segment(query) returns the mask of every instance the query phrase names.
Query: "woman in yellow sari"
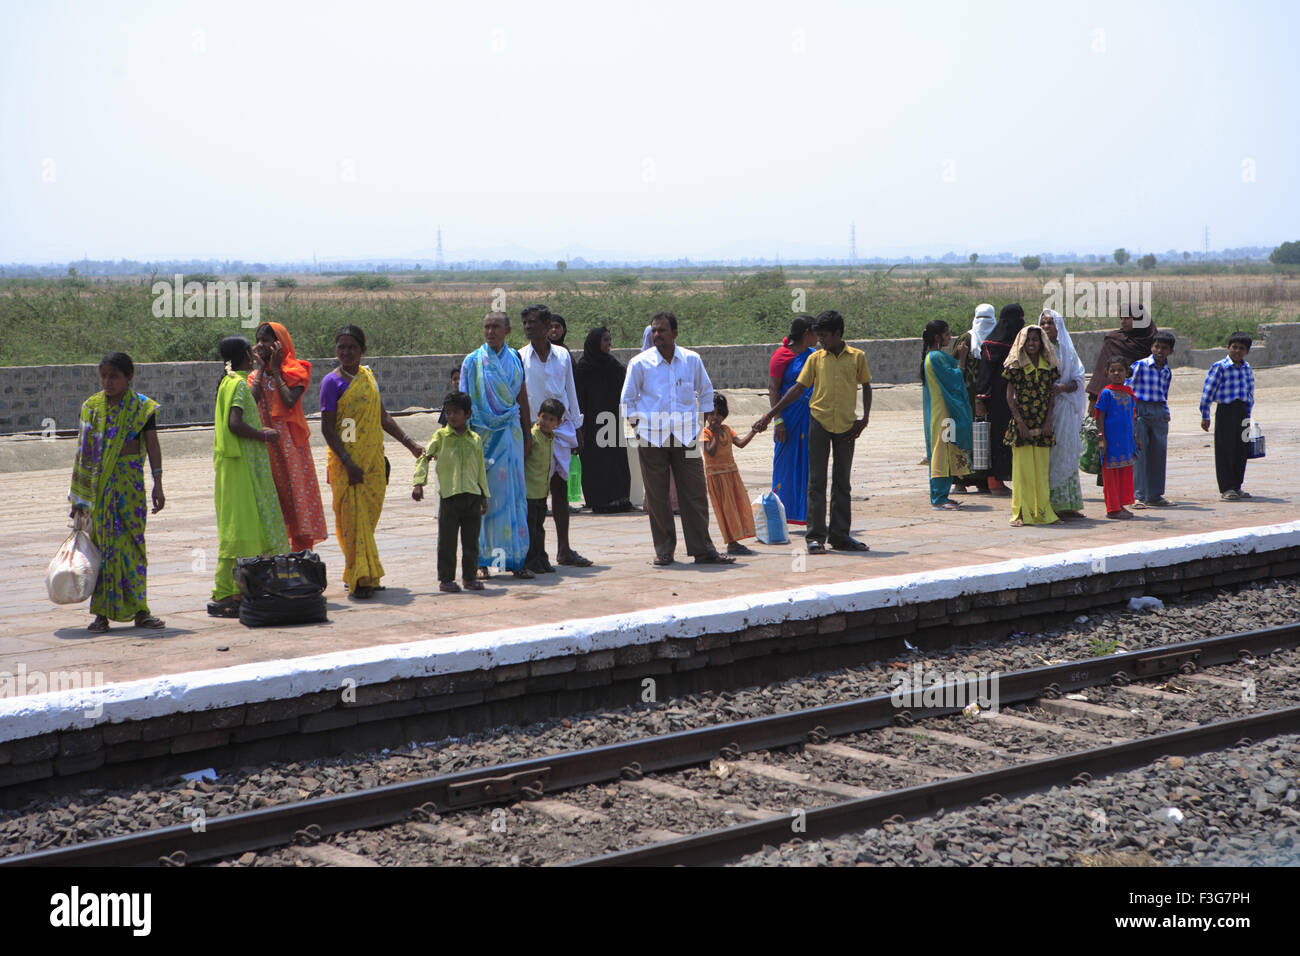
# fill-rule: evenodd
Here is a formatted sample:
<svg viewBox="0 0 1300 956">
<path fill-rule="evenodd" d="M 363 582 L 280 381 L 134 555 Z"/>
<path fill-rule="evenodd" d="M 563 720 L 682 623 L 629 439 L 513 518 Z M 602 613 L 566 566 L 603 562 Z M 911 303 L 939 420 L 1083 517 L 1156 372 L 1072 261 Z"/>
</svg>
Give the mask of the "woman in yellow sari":
<svg viewBox="0 0 1300 956">
<path fill-rule="evenodd" d="M 339 367 L 322 378 L 320 397 L 323 436 L 329 446 L 327 476 L 331 489 L 337 536 L 345 559 L 344 582 L 355 599 L 371 598 L 384 574 L 374 535 L 384 502 L 387 481 L 383 432 L 389 433 L 418 459 L 424 450 L 404 433 L 384 408 L 374 376 L 368 367 L 359 365 L 366 348 L 364 331 L 354 325 L 346 325 L 335 334 L 335 346 Z"/>
</svg>

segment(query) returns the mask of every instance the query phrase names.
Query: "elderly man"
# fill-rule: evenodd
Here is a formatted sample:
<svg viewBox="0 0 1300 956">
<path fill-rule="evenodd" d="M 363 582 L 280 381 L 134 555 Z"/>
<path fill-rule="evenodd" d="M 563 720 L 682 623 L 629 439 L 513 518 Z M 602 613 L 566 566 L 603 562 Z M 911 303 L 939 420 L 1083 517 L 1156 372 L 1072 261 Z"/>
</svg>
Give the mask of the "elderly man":
<svg viewBox="0 0 1300 956">
<path fill-rule="evenodd" d="M 709 537 L 707 487 L 697 442 L 700 415 L 713 411 L 713 389 L 698 353 L 675 346 L 678 330 L 677 317 L 669 311 L 655 314 L 650 325 L 653 346 L 629 361 L 621 399 L 627 420 L 635 422 L 639 443 L 638 454 L 656 555 L 654 566 L 672 565 L 677 538 L 669 496 L 669 475 L 675 480 L 687 552 L 700 564 L 732 564 L 735 559 L 717 552 Z"/>
<path fill-rule="evenodd" d="M 530 341 L 520 352 L 531 409 L 530 418 L 546 399 L 554 398 L 564 407 L 564 413 L 560 426 L 554 430 L 553 455 L 550 478 L 551 508 L 556 527 L 557 549 L 556 562 L 561 565 L 587 567 L 593 563 L 572 549 L 569 538 L 568 482 L 572 452 L 581 452 L 583 416 L 578 403 L 570 354 L 566 348 L 554 345 L 549 339 L 551 312 L 545 305 L 533 305 L 524 309 L 521 314 L 524 332 Z M 542 554 L 543 571 L 553 571 Z"/>
</svg>

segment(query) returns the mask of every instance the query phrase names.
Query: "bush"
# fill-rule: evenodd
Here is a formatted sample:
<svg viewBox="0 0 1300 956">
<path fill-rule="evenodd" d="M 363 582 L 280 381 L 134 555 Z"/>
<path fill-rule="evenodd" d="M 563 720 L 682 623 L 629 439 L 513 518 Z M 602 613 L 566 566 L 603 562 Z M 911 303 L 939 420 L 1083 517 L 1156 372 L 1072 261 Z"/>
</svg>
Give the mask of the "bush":
<svg viewBox="0 0 1300 956">
<path fill-rule="evenodd" d="M 389 289 L 393 287 L 393 280 L 387 276 L 371 274 L 353 274 L 338 280 L 337 285 L 344 288 L 358 290 L 378 290 Z"/>
<path fill-rule="evenodd" d="M 285 288 L 290 289 L 295 288 L 298 284 L 297 280 L 292 277 L 281 276 L 276 278 L 274 282 L 276 288 Z"/>
<path fill-rule="evenodd" d="M 1157 263 L 1156 255 L 1152 254 L 1146 254 L 1140 258 L 1138 263 L 1140 268 L 1144 270 L 1149 270 L 1154 269 Z"/>
<path fill-rule="evenodd" d="M 1037 256 L 1024 256 L 1020 261 L 1021 266 L 1027 271 L 1036 271 L 1041 265 L 1041 258 Z"/>
</svg>

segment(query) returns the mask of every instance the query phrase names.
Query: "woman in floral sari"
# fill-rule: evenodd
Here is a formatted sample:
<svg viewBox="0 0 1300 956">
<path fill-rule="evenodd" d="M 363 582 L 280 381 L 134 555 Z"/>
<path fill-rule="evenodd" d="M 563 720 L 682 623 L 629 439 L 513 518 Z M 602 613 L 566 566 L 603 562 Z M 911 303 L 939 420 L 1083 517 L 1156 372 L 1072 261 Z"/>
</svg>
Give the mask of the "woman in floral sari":
<svg viewBox="0 0 1300 956">
<path fill-rule="evenodd" d="M 972 412 L 962 368 L 967 358 L 965 351 L 960 351 L 955 358 L 943 350 L 952 341 L 948 323 L 942 320 L 933 320 L 923 330 L 923 357 L 921 373 L 923 388 L 923 419 L 930 474 L 930 496 L 932 509 L 955 511 L 959 504 L 948 499 L 952 483 L 971 473 Z"/>
<path fill-rule="evenodd" d="M 156 427 L 158 403 L 132 389 L 134 366 L 128 354 L 117 352 L 105 356 L 98 369 L 102 390 L 86 400 L 80 411 L 80 431 L 69 498 L 74 518 L 79 511 L 89 518 L 91 538 L 101 551 L 102 564 L 89 609 L 96 616 L 87 629 L 95 633 L 109 630 L 109 622 L 133 620 L 136 627 L 161 628 L 166 624 L 149 612 L 146 593 L 147 559 L 144 536 L 146 516 L 141 444 L 147 450 L 153 479 L 151 512 L 157 514 L 164 506 L 161 456 Z"/>
<path fill-rule="evenodd" d="M 278 431 L 263 427 L 258 408 L 247 382 L 252 365 L 252 350 L 248 340 L 240 336 L 223 339 L 218 352 L 228 368 L 219 384 L 214 419 L 213 449 L 215 480 L 214 495 L 218 532 L 218 558 L 212 600 L 207 607 L 208 614 L 215 617 L 238 617 L 241 596 L 234 575 L 237 559 L 287 552 L 288 542 L 266 447 L 280 439 Z"/>
<path fill-rule="evenodd" d="M 1006 401 L 1012 417 L 1003 436 L 1003 444 L 1012 450 L 1012 526 L 1028 524 L 1051 524 L 1059 520 L 1050 502 L 1050 454 L 1054 443 L 1052 412 L 1056 397 L 1053 387 L 1060 376 L 1058 359 L 1050 343 L 1039 326 L 1029 324 L 1019 331 L 1005 361 L 1002 377 L 1006 380 Z"/>
<path fill-rule="evenodd" d="M 300 400 L 311 380 L 311 363 L 296 359 L 292 340 L 285 326 L 278 323 L 264 323 L 257 328 L 253 370 L 248 377 L 248 383 L 256 400 L 261 418 L 278 432 L 279 440 L 267 445 L 272 474 L 293 552 L 309 550 L 328 537 L 315 467 L 310 448 L 310 433 Z"/>
<path fill-rule="evenodd" d="M 490 312 L 484 319 L 485 344 L 465 358 L 461 371 L 461 388 L 472 397 L 472 426 L 482 439 L 490 492 L 488 513 L 483 518 L 479 552 L 480 576 L 488 577 L 488 568 L 504 556 L 504 567 L 520 578 L 532 578 L 535 574 L 522 566 L 528 551 L 527 505 L 524 463 L 532 442 L 523 365 L 516 351 L 504 343 L 511 327 L 506 313 Z"/>
<path fill-rule="evenodd" d="M 405 434 L 384 408 L 374 376 L 368 367 L 359 365 L 367 347 L 363 330 L 354 325 L 346 325 L 335 334 L 335 348 L 339 366 L 321 380 L 322 433 L 329 447 L 327 474 L 332 493 L 337 536 L 345 559 L 344 582 L 355 599 L 369 599 L 379 587 L 384 570 L 380 562 L 374 532 L 384 504 L 387 480 L 383 433 L 393 436 L 418 459 L 424 450 Z"/>
<path fill-rule="evenodd" d="M 802 525 L 806 523 L 809 452 L 808 435 L 809 431 L 811 390 L 805 390 L 797 401 L 786 407 L 780 418 L 775 420 L 772 489 L 784 506 L 788 523 Z M 771 358 L 769 366 L 769 402 L 773 408 L 793 385 L 808 358 L 815 352 L 817 339 L 811 315 L 799 315 L 793 320 L 789 335 Z"/>
</svg>

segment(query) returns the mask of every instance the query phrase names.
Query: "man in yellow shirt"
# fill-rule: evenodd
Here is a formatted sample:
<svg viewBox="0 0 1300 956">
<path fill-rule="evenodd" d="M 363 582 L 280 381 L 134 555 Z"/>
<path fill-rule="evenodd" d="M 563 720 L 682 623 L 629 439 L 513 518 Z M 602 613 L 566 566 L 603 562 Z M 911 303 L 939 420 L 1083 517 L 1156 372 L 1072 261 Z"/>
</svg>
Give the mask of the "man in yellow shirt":
<svg viewBox="0 0 1300 956">
<path fill-rule="evenodd" d="M 844 344 L 844 319 L 837 311 L 827 310 L 818 315 L 815 326 L 821 349 L 809 357 L 794 384 L 775 406 L 754 424 L 760 432 L 808 388 L 813 389 L 810 401 L 808 499 L 806 540 L 808 553 L 824 553 L 827 540 L 833 549 L 848 551 L 868 551 L 868 545 L 851 538 L 851 497 L 850 474 L 855 442 L 868 423 L 872 400 L 871 379 L 864 352 Z M 828 464 L 833 449 L 834 463 L 832 471 L 829 540 L 826 525 L 826 491 Z M 858 385 L 863 389 L 863 416 L 855 420 Z"/>
</svg>

